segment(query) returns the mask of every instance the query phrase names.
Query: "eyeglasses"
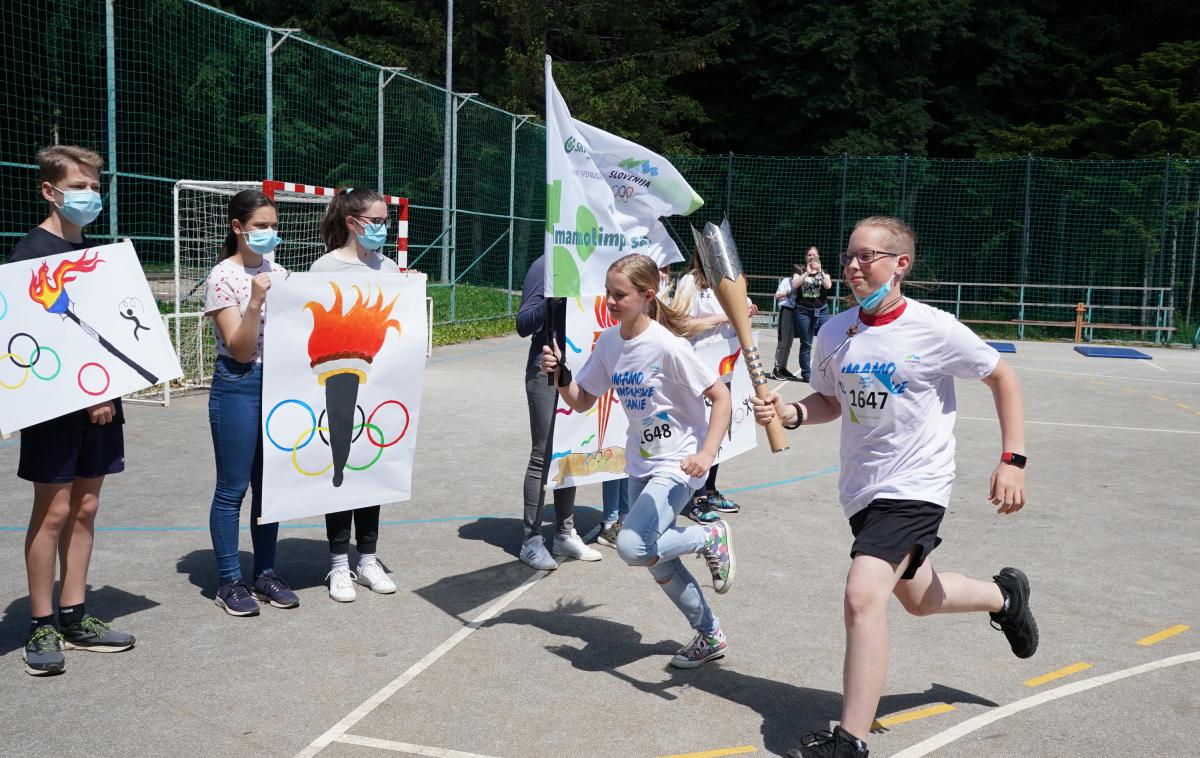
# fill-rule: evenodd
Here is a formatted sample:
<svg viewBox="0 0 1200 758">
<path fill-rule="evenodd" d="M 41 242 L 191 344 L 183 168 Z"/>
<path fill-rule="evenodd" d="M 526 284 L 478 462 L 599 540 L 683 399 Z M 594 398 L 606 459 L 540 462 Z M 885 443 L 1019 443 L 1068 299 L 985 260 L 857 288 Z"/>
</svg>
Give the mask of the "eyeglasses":
<svg viewBox="0 0 1200 758">
<path fill-rule="evenodd" d="M 382 224 L 387 226 L 390 220 L 386 217 L 378 217 L 356 216 L 354 217 L 358 219 L 373 224 Z"/>
<path fill-rule="evenodd" d="M 841 263 L 844 267 L 849 265 L 851 261 L 856 260 L 863 265 L 871 263 L 880 256 L 898 257 L 899 254 L 890 252 L 867 249 L 863 249 L 855 251 L 848 251 L 841 254 L 840 259 Z"/>
</svg>

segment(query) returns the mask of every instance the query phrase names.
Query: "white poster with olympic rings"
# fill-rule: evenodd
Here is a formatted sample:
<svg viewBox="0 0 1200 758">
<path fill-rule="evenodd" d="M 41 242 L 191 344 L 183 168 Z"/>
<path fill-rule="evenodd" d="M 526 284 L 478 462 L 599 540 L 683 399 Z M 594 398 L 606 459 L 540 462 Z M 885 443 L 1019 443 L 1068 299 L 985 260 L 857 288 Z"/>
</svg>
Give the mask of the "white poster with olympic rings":
<svg viewBox="0 0 1200 758">
<path fill-rule="evenodd" d="M 581 414 L 572 410 L 559 398 L 556 410 L 552 449 L 547 481 L 548 489 L 586 485 L 624 477 L 627 418 L 611 388 L 589 411 Z M 733 409 L 730 430 L 722 445 L 716 462 L 723 462 L 754 448 L 757 441 L 750 399 L 753 389 L 736 337 L 727 340 L 716 337 L 695 347 L 701 359 L 731 385 Z M 567 298 L 566 326 L 567 334 L 560 344 L 568 366 L 577 371 L 585 364 L 603 330 L 617 324 L 608 313 L 603 294 Z"/>
<path fill-rule="evenodd" d="M 181 367 L 132 243 L 127 240 L 47 257 L 0 265 L 0 415 L 0 431 L 7 433 L 180 377 Z"/>
<path fill-rule="evenodd" d="M 414 272 L 395 274 L 294 273 L 273 275 L 267 297 L 262 389 L 263 473 L 262 524 L 409 500 L 427 340 L 426 275 Z"/>
</svg>

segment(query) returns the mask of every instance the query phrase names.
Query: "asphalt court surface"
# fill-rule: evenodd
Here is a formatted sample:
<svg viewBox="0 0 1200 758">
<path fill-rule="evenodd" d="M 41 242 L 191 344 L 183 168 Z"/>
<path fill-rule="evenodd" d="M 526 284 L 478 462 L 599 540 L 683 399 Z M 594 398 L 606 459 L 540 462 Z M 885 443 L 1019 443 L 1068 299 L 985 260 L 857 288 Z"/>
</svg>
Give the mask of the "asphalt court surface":
<svg viewBox="0 0 1200 758">
<path fill-rule="evenodd" d="M 31 493 L 16 476 L 17 444 L 0 441 L 0 738 L 0 756 L 45 752 L 94 755 L 229 755 L 630 756 L 780 754 L 839 717 L 843 639 L 840 598 L 852 539 L 836 501 L 837 426 L 826 425 L 790 432 L 791 450 L 772 456 L 765 444 L 722 467 L 718 486 L 744 506 L 730 517 L 738 560 L 737 583 L 728 595 L 707 594 L 730 640 L 728 658 L 689 673 L 670 669 L 666 660 L 692 633 L 643 569 L 626 567 L 607 547 L 600 563 L 569 562 L 543 576 L 518 563 L 521 481 L 529 445 L 523 386 L 525 341 L 509 337 L 437 349 L 427 368 L 411 502 L 385 507 L 379 552 L 400 589 L 393 597 L 361 591 L 355 604 L 335 604 L 322 585 L 329 560 L 320 518 L 283 525 L 277 568 L 303 598 L 300 609 L 229 618 L 211 603 L 216 580 L 207 527 L 214 471 L 204 395 L 176 399 L 169 408 L 127 406 L 127 471 L 105 483 L 88 608 L 139 636 L 136 649 L 116 656 L 70 651 L 66 675 L 42 680 L 24 675 L 20 655 L 28 615 L 22 547 Z M 1154 361 L 1084 358 L 1067 343 L 1017 343 L 1017 354 L 1004 356 L 1019 372 L 1027 404 L 1030 504 L 1016 517 L 999 517 L 984 498 L 1000 442 L 990 395 L 982 384 L 959 382 L 957 485 L 933 565 L 985 579 L 1009 564 L 1028 573 L 1042 642 L 1036 657 L 1018 661 L 983 614 L 913 618 L 891 607 L 892 663 L 870 753 L 880 756 L 1194 755 L 1200 704 L 1200 616 L 1197 587 L 1200 472 L 1200 352 L 1147 348 Z M 598 521 L 599 486 L 578 491 L 580 531 Z M 807 395 L 807 385 L 787 383 L 785 399 Z M 773 334 L 762 333 L 763 354 L 773 353 Z M 243 561 L 249 571 L 249 535 L 243 530 Z"/>
</svg>

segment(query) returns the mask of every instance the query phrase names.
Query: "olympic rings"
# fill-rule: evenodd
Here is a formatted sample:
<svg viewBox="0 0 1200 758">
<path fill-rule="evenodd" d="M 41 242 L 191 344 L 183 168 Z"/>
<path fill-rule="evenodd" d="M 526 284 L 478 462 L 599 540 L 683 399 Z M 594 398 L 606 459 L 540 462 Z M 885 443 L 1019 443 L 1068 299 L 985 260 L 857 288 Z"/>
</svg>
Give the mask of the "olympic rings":
<svg viewBox="0 0 1200 758">
<path fill-rule="evenodd" d="M 63 363 L 61 358 L 57 352 L 51 348 L 46 346 L 40 346 L 38 350 L 40 360 L 40 352 L 46 352 L 52 354 L 58 362 L 58 366 L 54 372 L 48 376 L 44 376 L 37 372 L 36 367 L 38 360 L 35 360 L 31 354 L 30 360 L 30 369 L 35 377 L 44 381 L 49 381 L 54 379 L 61 371 L 63 367 Z"/>
<path fill-rule="evenodd" d="M 384 448 L 381 446 L 375 446 L 377 451 L 373 459 L 368 463 L 361 467 L 350 465 L 349 463 L 345 464 L 345 468 L 356 471 L 362 471 L 370 468 L 378 461 L 382 454 Z M 370 437 L 370 429 L 377 431 L 382 439 L 384 434 L 380 428 L 368 423 L 365 423 L 358 426 L 360 436 L 363 428 L 367 428 L 368 440 Z"/>
<path fill-rule="evenodd" d="M 300 449 L 310 441 L 313 434 L 320 429 L 314 426 L 313 428 L 299 435 L 291 451 L 291 457 L 294 468 L 303 475 L 311 477 L 319 476 L 329 471 L 334 465 L 332 461 L 322 470 L 315 472 L 310 472 L 301 468 L 296 459 L 296 451 Z M 301 441 L 307 433 L 310 439 L 301 446 Z M 328 431 L 327 428 L 320 431 Z"/>
<path fill-rule="evenodd" d="M 378 405 L 372 412 L 366 421 L 367 431 L 367 438 L 372 444 L 382 449 L 393 445 L 400 441 L 404 436 L 410 423 L 411 417 L 408 410 L 404 404 L 397 400 L 385 400 Z M 376 413 L 383 407 L 390 404 L 394 404 L 400 407 L 404 411 L 405 417 L 405 422 L 403 428 L 395 440 L 385 444 L 383 441 L 385 436 L 380 431 L 380 441 L 376 442 L 373 438 L 370 430 L 373 428 L 378 430 L 378 427 L 373 426 L 371 423 Z"/>
<path fill-rule="evenodd" d="M 28 380 L 30 373 L 30 368 L 28 365 L 23 367 L 24 373 L 23 377 L 18 383 L 10 385 L 0 380 L 0 387 L 11 390 L 20 389 Z M 19 357 L 12 353 L 8 353 L 0 358 L 0 361 L 13 357 Z"/>
<path fill-rule="evenodd" d="M 308 404 L 298 399 L 286 399 L 277 403 L 270 411 L 264 424 L 264 431 L 267 438 L 274 446 L 283 452 L 292 452 L 294 457 L 295 451 L 308 445 L 317 431 L 318 424 L 316 415 Z M 308 433 L 308 438 L 302 444 L 298 441 L 292 448 L 284 447 L 274 440 L 269 430 L 272 417 L 279 408 L 288 404 L 295 404 L 303 407 L 308 411 L 312 424 Z"/>
<path fill-rule="evenodd" d="M 9 359 L 19 368 L 31 368 L 40 358 L 41 345 L 30 333 L 18 332 L 13 334 L 8 343 L 7 347 Z M 34 350 L 31 355 L 29 363 L 20 363 L 15 359 L 21 356 L 13 350 L 13 344 L 17 338 L 24 335 L 34 343 Z"/>
<path fill-rule="evenodd" d="M 2 313 L 0 313 L 0 320 L 3 320 L 6 316 L 9 309 L 9 305 L 6 296 L 0 291 L 0 300 L 3 300 L 4 308 Z"/>
<path fill-rule="evenodd" d="M 356 442 L 361 435 L 366 425 L 365 413 L 360 405 L 356 405 L 356 409 L 360 416 L 361 422 L 353 428 L 360 430 L 352 438 L 351 443 Z M 325 420 L 327 411 L 323 410 L 316 425 L 319 429 L 323 427 Z M 321 437 L 323 443 L 328 447 L 329 443 L 322 432 Z"/>
<path fill-rule="evenodd" d="M 90 362 L 82 365 L 77 374 L 77 382 L 81 390 L 87 394 L 93 396 L 98 396 L 107 391 L 111 383 L 111 379 L 109 373 L 105 367 L 98 363 Z M 105 385 L 99 391 L 92 391 L 83 386 L 82 379 L 83 370 L 90 366 L 94 366 L 100 369 L 105 374 Z"/>
<path fill-rule="evenodd" d="M 292 463 L 294 468 L 303 475 L 311 477 L 321 476 L 330 470 L 335 465 L 331 461 L 327 466 L 319 471 L 311 472 L 301 468 L 296 458 L 296 452 L 309 442 L 306 442 L 301 446 L 301 440 L 306 434 L 310 435 L 310 441 L 312 433 L 328 433 L 328 427 L 316 427 L 306 432 L 302 432 L 297 439 L 296 444 L 291 451 Z M 382 454 L 383 448 L 376 445 L 377 451 L 373 459 L 368 463 L 362 466 L 355 466 L 345 463 L 345 468 L 356 471 L 362 471 L 370 468 L 378 461 Z M 354 426 L 360 436 L 363 428 L 368 428 L 368 439 L 370 435 L 370 429 L 374 429 L 383 438 L 383 431 L 378 427 L 368 423 Z"/>
</svg>

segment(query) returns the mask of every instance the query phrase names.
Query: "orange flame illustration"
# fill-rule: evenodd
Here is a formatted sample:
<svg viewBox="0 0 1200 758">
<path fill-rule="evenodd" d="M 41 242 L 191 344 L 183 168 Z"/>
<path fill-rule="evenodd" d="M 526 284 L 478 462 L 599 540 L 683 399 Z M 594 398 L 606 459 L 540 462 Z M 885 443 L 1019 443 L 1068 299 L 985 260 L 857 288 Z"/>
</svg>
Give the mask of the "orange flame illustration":
<svg viewBox="0 0 1200 758">
<path fill-rule="evenodd" d="M 330 281 L 336 299 L 327 311 L 319 302 L 311 301 L 304 306 L 313 313 L 314 325 L 307 344 L 312 367 L 316 368 L 318 364 L 349 359 L 363 361 L 369 366 L 382 346 L 388 329 L 393 327 L 397 334 L 401 334 L 401 326 L 397 320 L 388 318 L 399 294 L 384 308 L 382 288 L 373 306 L 368 297 L 356 286 L 357 300 L 348 312 L 343 313 L 343 295 L 337 284 Z M 365 380 L 365 375 L 359 378 Z"/>
<path fill-rule="evenodd" d="M 79 259 L 72 261 L 64 261 L 57 266 L 52 277 L 48 277 L 48 264 L 43 262 L 36 273 L 31 273 L 31 282 L 28 290 L 30 297 L 48 311 L 54 313 L 64 313 L 70 304 L 70 300 L 62 286 L 74 280 L 73 272 L 86 273 L 94 270 L 102 260 L 97 252 L 90 261 L 86 249 Z"/>
<path fill-rule="evenodd" d="M 723 358 L 719 364 L 719 374 L 721 377 L 725 377 L 733 372 L 736 362 L 742 351 L 740 347 L 734 353 Z"/>
</svg>

